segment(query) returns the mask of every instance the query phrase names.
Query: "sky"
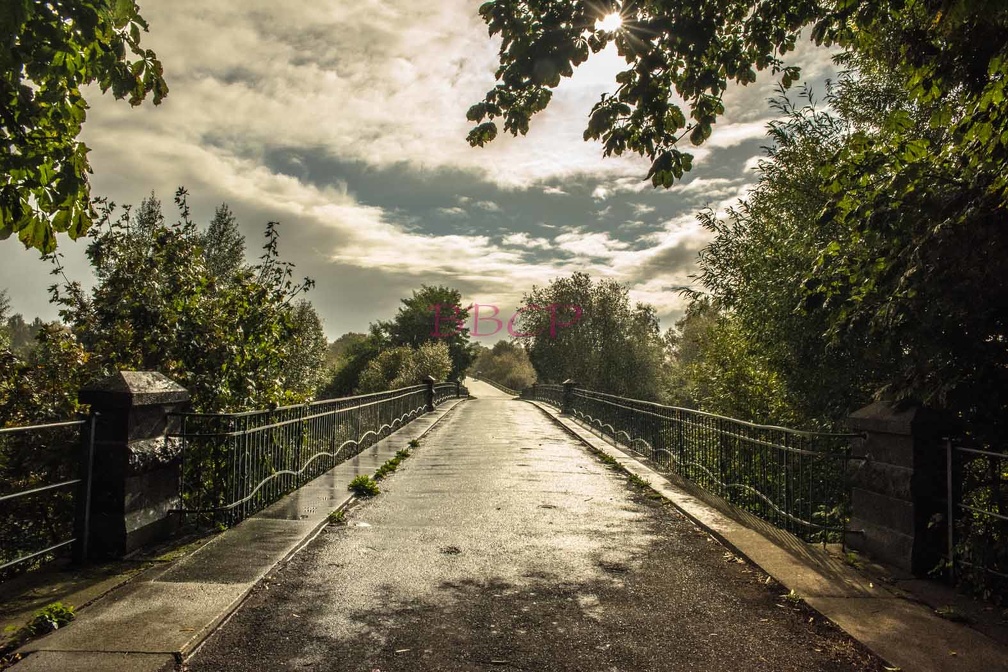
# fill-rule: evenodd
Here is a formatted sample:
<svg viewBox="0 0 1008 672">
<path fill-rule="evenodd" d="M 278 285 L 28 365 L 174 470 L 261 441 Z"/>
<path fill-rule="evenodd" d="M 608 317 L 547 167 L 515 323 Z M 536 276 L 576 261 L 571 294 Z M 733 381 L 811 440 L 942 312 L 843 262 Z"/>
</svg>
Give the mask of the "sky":
<svg viewBox="0 0 1008 672">
<path fill-rule="evenodd" d="M 706 144 L 694 149 L 694 170 L 675 188 L 654 190 L 644 179 L 649 162 L 637 156 L 603 158 L 600 144 L 581 140 L 588 114 L 602 93 L 615 91 L 614 77 L 625 65 L 613 49 L 595 55 L 557 89 L 549 109 L 534 117 L 527 137 L 503 135 L 483 149 L 468 146 L 466 110 L 493 87 L 499 42 L 489 37 L 477 11 L 481 0 L 357 0 L 350 2 L 235 0 L 143 0 L 139 6 L 151 29 L 142 42 L 162 60 L 170 92 L 162 104 L 134 107 L 91 89 L 83 139 L 90 148 L 92 194 L 135 205 L 153 190 L 171 221 L 175 188 L 185 185 L 196 222 L 208 223 L 217 205 L 225 201 L 237 215 L 251 258 L 258 256 L 266 222 L 280 221 L 280 255 L 318 283 L 309 295 L 330 339 L 394 315 L 400 300 L 422 284 L 444 284 L 461 290 L 465 302 L 497 307 L 505 322 L 528 289 L 580 270 L 626 284 L 632 299 L 654 305 L 664 327 L 671 327 L 685 306 L 679 288 L 692 285 L 697 253 L 708 240 L 695 215 L 704 206 L 723 212 L 751 189 L 772 111 L 766 100 L 774 93 L 775 79 L 767 72 L 747 87 L 732 87 L 724 97 L 726 112 Z M 0 242 L 0 289 L 8 289 L 13 312 L 55 320 L 57 310 L 47 302 L 51 268 L 13 238 Z M 787 63 L 802 66 L 804 80 L 818 86 L 834 73 L 828 53 L 803 40 Z M 59 242 L 67 275 L 87 286 L 93 283 L 80 240 Z M 495 324 L 485 320 L 480 331 L 490 332 Z M 486 334 L 490 342 L 507 334 Z"/>
</svg>

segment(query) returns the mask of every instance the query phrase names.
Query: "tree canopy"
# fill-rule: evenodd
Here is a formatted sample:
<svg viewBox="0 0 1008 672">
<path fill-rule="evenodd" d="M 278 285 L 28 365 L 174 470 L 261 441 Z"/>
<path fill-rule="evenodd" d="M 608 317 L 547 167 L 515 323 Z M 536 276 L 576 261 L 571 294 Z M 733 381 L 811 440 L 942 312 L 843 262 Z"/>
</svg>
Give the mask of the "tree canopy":
<svg viewBox="0 0 1008 672">
<path fill-rule="evenodd" d="M 626 287 L 611 279 L 592 280 L 589 274 L 578 272 L 568 277 L 555 278 L 546 287 L 533 287 L 522 299 L 516 330 L 540 381 L 547 383 L 560 383 L 569 378 L 583 386 L 611 393 L 651 400 L 658 400 L 662 394 L 661 376 L 664 350 L 655 309 L 647 304 L 631 304 Z"/>
<path fill-rule="evenodd" d="M 521 391 L 536 382 L 536 373 L 525 349 L 521 344 L 504 340 L 500 340 L 491 348 L 480 347 L 479 353 L 470 370 L 480 376 L 516 391 Z"/>
<path fill-rule="evenodd" d="M 90 199 L 88 147 L 78 139 L 88 106 L 81 89 L 95 82 L 102 90 L 137 106 L 150 94 L 158 105 L 168 92 L 161 66 L 154 52 L 141 46 L 141 33 L 149 29 L 134 0 L 6 0 L 0 4 L 0 240 L 16 233 L 25 246 L 49 253 L 56 247 L 58 233 L 66 233 L 73 240 L 85 234 L 97 216 Z"/>
<path fill-rule="evenodd" d="M 89 293 L 76 282 L 53 288 L 55 301 L 63 307 L 60 313 L 88 352 L 94 366 L 107 373 L 117 369 L 157 370 L 177 380 L 191 392 L 195 409 L 211 412 L 230 412 L 309 400 L 321 382 L 326 345 L 320 321 L 309 303 L 296 300 L 314 284 L 309 280 L 294 282 L 292 265 L 279 257 L 277 223 L 267 224 L 261 260 L 255 265 L 244 264 L 220 277 L 209 264 L 204 244 L 208 240 L 191 219 L 184 189 L 175 194 L 180 214 L 178 222 L 166 225 L 159 201 L 152 194 L 134 211 L 128 208 L 115 220 L 112 205 L 103 206 L 102 223 L 96 228 L 86 252 L 98 283 Z"/>
<path fill-rule="evenodd" d="M 452 364 L 449 374 L 451 379 L 456 379 L 471 365 L 472 355 L 469 349 L 469 329 L 466 325 L 469 315 L 469 307 L 463 307 L 461 292 L 450 287 L 422 285 L 419 290 L 414 290 L 410 297 L 402 299 L 396 315 L 391 321 L 379 321 L 374 328 L 388 344 L 395 346 L 408 346 L 416 348 L 427 342 L 441 341 L 447 346 Z"/>
<path fill-rule="evenodd" d="M 679 147 L 685 137 L 695 146 L 707 140 L 725 109 L 721 98 L 730 85 L 753 83 L 759 70 L 770 70 L 786 89 L 800 78 L 800 70 L 784 59 L 806 32 L 815 43 L 873 55 L 904 77 L 913 96 L 927 102 L 961 89 L 971 97 L 979 117 L 966 122 L 965 128 L 976 128 L 976 142 L 1002 144 L 999 134 L 991 134 L 994 112 L 1003 97 L 1003 80 L 1008 68 L 1008 5 L 998 0 L 877 0 L 822 3 L 810 0 L 643 0 L 636 2 L 573 0 L 492 0 L 479 7 L 491 35 L 501 36 L 496 86 L 468 110 L 468 119 L 479 124 L 468 134 L 469 143 L 481 146 L 498 136 L 498 118 L 512 135 L 526 134 L 532 116 L 546 108 L 562 78 L 568 77 L 593 54 L 613 44 L 629 66 L 616 76 L 616 92 L 604 95 L 592 109 L 583 137 L 602 141 L 604 156 L 635 152 L 652 161 L 647 176 L 655 186 L 670 186 L 692 167 L 692 155 Z M 622 22 L 616 30 L 604 30 L 599 20 L 618 11 Z"/>
</svg>

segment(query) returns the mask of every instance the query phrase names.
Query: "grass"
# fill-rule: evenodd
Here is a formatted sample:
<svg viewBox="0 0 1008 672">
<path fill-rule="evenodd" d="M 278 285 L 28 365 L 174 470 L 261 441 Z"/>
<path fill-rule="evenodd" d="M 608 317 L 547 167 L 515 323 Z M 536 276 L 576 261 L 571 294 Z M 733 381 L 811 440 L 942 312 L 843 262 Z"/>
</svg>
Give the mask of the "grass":
<svg viewBox="0 0 1008 672">
<path fill-rule="evenodd" d="M 344 525 L 346 522 L 345 513 L 343 509 L 338 509 L 331 512 L 327 517 L 327 522 L 332 525 Z"/>
<path fill-rule="evenodd" d="M 380 493 L 380 489 L 377 483 L 371 476 L 365 475 L 359 475 L 352 480 L 347 488 L 359 497 L 365 498 L 372 497 Z"/>
<path fill-rule="evenodd" d="M 401 462 L 411 455 L 411 450 L 420 446 L 418 439 L 411 439 L 408 444 L 408 448 L 398 450 L 395 455 L 380 466 L 375 472 L 373 476 L 359 475 L 350 482 L 348 489 L 361 498 L 372 497 L 380 493 L 378 482 L 395 472 Z M 338 524 L 343 522 L 342 516 L 335 520 L 332 516 L 342 515 L 342 511 L 330 513 L 329 522 Z"/>
<path fill-rule="evenodd" d="M 628 480 L 630 484 L 638 487 L 651 489 L 651 483 L 647 480 L 637 475 L 638 474 L 628 473 Z"/>
<path fill-rule="evenodd" d="M 592 449 L 597 458 L 604 464 L 610 467 L 617 469 L 622 469 L 617 460 L 611 456 L 604 452 L 594 449 Z"/>
<path fill-rule="evenodd" d="M 394 457 L 388 460 L 377 469 L 374 475 L 374 480 L 380 480 L 384 478 L 395 471 L 403 460 L 410 456 L 410 450 L 406 449 L 398 450 Z"/>
<path fill-rule="evenodd" d="M 74 607 L 60 602 L 54 602 L 36 612 L 30 622 L 20 628 L 0 653 L 0 671 L 18 662 L 20 656 L 12 652 L 34 638 L 58 629 L 70 623 L 75 618 Z"/>
</svg>

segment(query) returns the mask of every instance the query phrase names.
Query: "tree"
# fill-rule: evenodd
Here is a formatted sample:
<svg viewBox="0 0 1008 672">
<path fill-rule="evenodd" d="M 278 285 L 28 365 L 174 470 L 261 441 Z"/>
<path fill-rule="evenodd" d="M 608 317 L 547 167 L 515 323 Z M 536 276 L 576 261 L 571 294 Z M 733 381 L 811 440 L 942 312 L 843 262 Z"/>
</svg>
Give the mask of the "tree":
<svg viewBox="0 0 1008 672">
<path fill-rule="evenodd" d="M 203 237 L 203 255 L 209 270 L 218 278 L 228 278 L 234 275 L 244 263 L 245 239 L 239 230 L 236 218 L 226 203 L 222 203 L 218 208 Z"/>
<path fill-rule="evenodd" d="M 327 378 L 319 388 L 317 396 L 324 399 L 348 396 L 358 389 L 361 377 L 369 362 L 379 355 L 383 348 L 387 346 L 374 327 L 369 334 L 345 334 L 329 347 L 337 352 L 336 359 L 328 368 Z"/>
<path fill-rule="evenodd" d="M 530 386 L 536 382 L 536 373 L 529 358 L 528 354 L 521 345 L 504 340 L 500 340 L 490 349 L 484 348 L 471 368 L 481 376 L 513 390 L 520 391 Z"/>
<path fill-rule="evenodd" d="M 325 379 L 327 371 L 322 364 L 325 360 L 327 345 L 322 323 L 313 305 L 309 301 L 301 299 L 295 304 L 291 315 L 292 333 L 290 342 L 287 348 L 290 354 L 283 371 L 283 384 L 285 389 L 302 398 L 311 398 Z M 215 269 L 211 268 L 211 273 L 216 273 Z"/>
<path fill-rule="evenodd" d="M 693 301 L 668 336 L 670 350 L 666 368 L 666 401 L 672 405 L 696 409 L 765 424 L 795 425 L 799 422 L 790 406 L 782 375 L 768 361 L 765 353 L 753 346 L 741 321 L 716 309 L 710 301 L 701 299 Z"/>
<path fill-rule="evenodd" d="M 0 290 L 0 350 L 4 350 L 9 348 L 11 344 L 11 337 L 8 325 L 10 305 L 8 290 Z"/>
<path fill-rule="evenodd" d="M 428 375 L 437 380 L 445 380 L 452 365 L 446 343 L 428 341 L 415 348 L 408 346 L 397 346 L 385 349 L 368 362 L 360 378 L 359 391 L 363 393 L 376 392 L 422 384 Z"/>
<path fill-rule="evenodd" d="M 773 422 L 817 426 L 842 424 L 850 412 L 865 404 L 898 368 L 896 355 L 860 328 L 835 339 L 828 336 L 832 322 L 827 312 L 807 305 L 805 284 L 822 253 L 844 230 L 834 221 L 817 221 L 830 196 L 821 172 L 829 156 L 858 128 L 883 118 L 886 110 L 906 109 L 907 97 L 894 89 L 889 79 L 866 78 L 863 73 L 848 72 L 827 89 L 826 110 L 816 104 L 810 91 L 803 91 L 804 104 L 799 105 L 782 93 L 772 102 L 782 119 L 770 125 L 769 134 L 773 142 L 758 168 L 759 180 L 746 199 L 721 218 L 709 210 L 701 213 L 700 222 L 715 235 L 700 255 L 700 279 L 713 303 L 713 312 L 734 325 L 747 350 L 753 352 L 783 381 L 777 391 L 785 397 Z M 743 409 L 743 417 L 756 417 Z"/>
<path fill-rule="evenodd" d="M 388 343 L 395 346 L 407 345 L 416 348 L 426 342 L 441 341 L 447 345 L 452 362 L 449 375 L 453 380 L 462 375 L 472 362 L 472 354 L 469 349 L 469 328 L 465 326 L 469 316 L 469 308 L 462 306 L 462 297 L 460 291 L 444 286 L 434 286 L 422 285 L 419 290 L 414 290 L 409 298 L 403 299 L 395 317 L 390 321 L 376 323 L 377 330 Z"/>
<path fill-rule="evenodd" d="M 721 98 L 731 83 L 745 85 L 756 80 L 756 72 L 769 69 L 786 89 L 801 76 L 797 67 L 787 65 L 782 58 L 793 49 L 806 27 L 816 44 L 841 47 L 882 59 L 908 81 L 914 96 L 929 101 L 964 87 L 979 101 L 990 81 L 1000 81 L 1008 70 L 1008 6 L 998 0 L 942 0 L 816 3 L 806 0 L 707 0 L 703 2 L 644 0 L 636 2 L 573 0 L 492 0 L 479 7 L 491 35 L 501 35 L 497 84 L 466 116 L 478 125 L 469 133 L 469 144 L 482 146 L 496 137 L 498 117 L 508 133 L 526 134 L 532 115 L 546 108 L 561 79 L 611 43 L 629 66 L 616 76 L 616 93 L 603 95 L 590 114 L 584 139 L 602 140 L 604 156 L 632 152 L 648 157 L 652 164 L 647 176 L 655 186 L 670 186 L 692 167 L 692 156 L 678 147 L 685 136 L 696 146 L 706 141 L 724 110 Z M 600 19 L 618 11 L 622 24 L 615 30 L 602 29 Z M 986 114 L 967 125 L 986 125 Z"/>
<path fill-rule="evenodd" d="M 653 307 L 643 304 L 631 305 L 627 288 L 612 280 L 603 279 L 595 283 L 587 274 L 578 272 L 569 277 L 553 279 L 547 287 L 535 287 L 523 296 L 516 330 L 540 381 L 555 384 L 571 378 L 581 385 L 605 392 L 657 401 L 662 395 L 661 374 L 664 351 L 656 313 Z"/>
<path fill-rule="evenodd" d="M 6 335 L 9 339 L 9 347 L 15 354 L 24 355 L 34 346 L 37 336 L 45 328 L 45 324 L 38 316 L 30 323 L 26 322 L 22 314 L 18 313 L 6 319 Z"/>
<path fill-rule="evenodd" d="M 258 264 L 243 266 L 233 277 L 222 281 L 211 272 L 203 259 L 202 236 L 190 218 L 183 188 L 175 195 L 181 219 L 169 226 L 156 216 L 161 207 L 153 198 L 133 216 L 128 209 L 114 221 L 112 206 L 105 205 L 102 221 L 87 250 L 97 282 L 88 294 L 76 283 L 54 288 L 55 300 L 63 306 L 61 314 L 104 373 L 119 369 L 159 370 L 190 390 L 195 409 L 210 412 L 230 412 L 309 400 L 317 383 L 312 371 L 321 370 L 325 346 L 317 316 L 294 301 L 312 286 L 311 280 L 294 283 L 292 264 L 279 260 L 277 223 L 271 222 L 266 226 L 264 251 Z M 148 227 L 143 220 L 161 223 Z"/>
<path fill-rule="evenodd" d="M 158 105 L 168 92 L 156 54 L 140 44 L 141 31 L 149 29 L 133 0 L 60 0 L 52 2 L 6 0 L 0 9 L 0 168 L 0 240 L 16 233 L 25 246 L 49 253 L 56 247 L 58 233 L 67 233 L 73 240 L 85 234 L 97 216 L 90 200 L 88 147 L 78 140 L 88 105 L 81 90 L 95 82 L 104 94 L 110 89 L 117 99 L 127 98 L 132 106 L 138 105 L 150 94 Z"/>
</svg>

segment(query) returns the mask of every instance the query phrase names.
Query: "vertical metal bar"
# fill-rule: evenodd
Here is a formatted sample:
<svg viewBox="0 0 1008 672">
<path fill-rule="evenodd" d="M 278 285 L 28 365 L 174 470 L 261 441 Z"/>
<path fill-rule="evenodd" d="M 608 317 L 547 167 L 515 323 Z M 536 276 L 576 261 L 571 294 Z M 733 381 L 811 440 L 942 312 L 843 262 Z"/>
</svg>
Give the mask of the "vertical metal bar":
<svg viewBox="0 0 1008 672">
<path fill-rule="evenodd" d="M 954 512 L 955 506 L 953 488 L 954 488 L 953 467 L 953 448 L 951 438 L 946 438 L 946 464 L 947 512 L 947 539 L 949 578 L 950 582 L 955 582 L 954 536 Z"/>
<path fill-rule="evenodd" d="M 85 492 L 83 531 L 83 537 L 81 547 L 81 561 L 86 563 L 88 559 L 88 551 L 90 532 L 90 524 L 92 491 L 95 436 L 96 421 L 98 413 L 92 411 L 90 419 L 88 447 L 87 472 L 87 478 Z"/>
</svg>

